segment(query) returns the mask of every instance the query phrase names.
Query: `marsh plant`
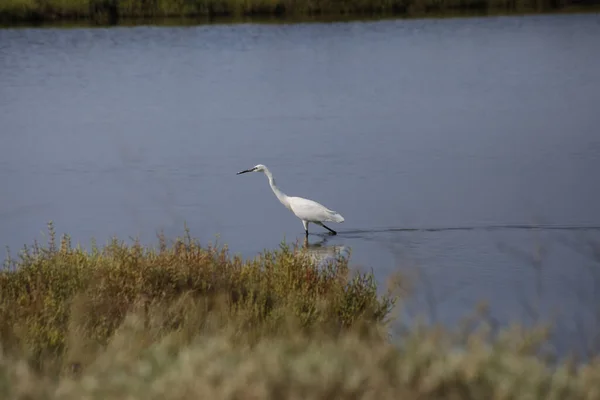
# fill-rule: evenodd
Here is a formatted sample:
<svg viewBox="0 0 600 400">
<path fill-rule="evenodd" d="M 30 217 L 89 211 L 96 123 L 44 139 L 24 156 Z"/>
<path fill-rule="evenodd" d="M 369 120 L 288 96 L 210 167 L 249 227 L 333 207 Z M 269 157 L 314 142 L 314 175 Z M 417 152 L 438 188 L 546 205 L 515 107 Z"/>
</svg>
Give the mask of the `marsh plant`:
<svg viewBox="0 0 600 400">
<path fill-rule="evenodd" d="M 0 398 L 5 399 L 285 399 L 398 399 L 469 399 L 594 399 L 600 397 L 600 365 L 594 358 L 587 364 L 562 363 L 552 365 L 539 354 L 547 333 L 544 329 L 523 330 L 516 327 L 493 334 L 487 325 L 474 319 L 456 331 L 415 325 L 392 339 L 388 333 L 390 315 L 401 299 L 392 290 L 380 295 L 372 275 L 350 270 L 347 258 L 339 257 L 319 266 L 298 246 L 281 245 L 276 251 L 266 251 L 249 261 L 230 255 L 226 247 L 202 246 L 188 234 L 169 243 L 162 235 L 156 248 L 114 239 L 102 247 L 93 245 L 90 251 L 72 247 L 68 235 L 58 242 L 51 225 L 48 245 L 25 248 L 16 258 L 8 258 L 0 275 Z"/>
<path fill-rule="evenodd" d="M 277 251 L 261 253 L 256 259 L 245 261 L 236 256 L 229 256 L 227 247 L 202 246 L 188 234 L 169 245 L 164 237 L 160 235 L 158 248 L 144 247 L 137 242 L 130 245 L 115 239 L 102 248 L 93 245 L 91 251 L 71 247 L 68 235 L 57 244 L 55 232 L 50 224 L 48 246 L 25 247 L 18 260 L 8 259 L 0 277 L 0 332 L 10 349 L 20 349 L 36 368 L 63 367 L 65 362 L 82 362 L 73 347 L 86 340 L 85 347 L 105 347 L 129 312 L 142 312 L 144 324 L 152 325 L 156 335 L 176 334 L 190 339 L 199 334 L 218 334 L 223 329 L 233 330 L 241 342 L 252 343 L 264 336 L 313 331 L 342 332 L 357 324 L 371 325 L 384 321 L 394 302 L 391 296 L 379 297 L 372 274 L 351 273 L 347 261 L 343 257 L 318 267 L 298 245 L 293 248 L 284 244 Z"/>
</svg>

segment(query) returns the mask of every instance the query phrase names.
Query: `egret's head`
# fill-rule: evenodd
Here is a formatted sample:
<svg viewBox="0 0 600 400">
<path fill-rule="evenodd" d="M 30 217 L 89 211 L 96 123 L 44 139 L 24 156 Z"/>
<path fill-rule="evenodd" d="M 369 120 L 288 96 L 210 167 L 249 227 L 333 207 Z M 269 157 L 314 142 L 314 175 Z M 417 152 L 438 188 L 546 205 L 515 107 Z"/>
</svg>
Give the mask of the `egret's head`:
<svg viewBox="0 0 600 400">
<path fill-rule="evenodd" d="M 260 164 L 257 165 L 251 168 L 237 173 L 237 175 L 250 172 L 263 172 L 266 168 L 264 165 Z"/>
</svg>

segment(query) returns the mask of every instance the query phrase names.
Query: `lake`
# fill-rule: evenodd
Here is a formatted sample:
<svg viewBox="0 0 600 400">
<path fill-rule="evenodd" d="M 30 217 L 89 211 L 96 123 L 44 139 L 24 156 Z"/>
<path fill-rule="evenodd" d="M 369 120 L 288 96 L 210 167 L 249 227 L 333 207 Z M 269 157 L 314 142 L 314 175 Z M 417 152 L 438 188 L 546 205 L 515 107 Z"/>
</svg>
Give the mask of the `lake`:
<svg viewBox="0 0 600 400">
<path fill-rule="evenodd" d="M 583 351 L 600 325 L 597 315 L 600 278 L 600 60 L 598 56 L 599 14 L 561 15 L 365 21 L 330 23 L 201 25 L 180 27 L 30 28 L 0 29 L 0 242 L 15 254 L 22 246 L 44 238 L 47 222 L 53 220 L 58 233 L 70 233 L 74 242 L 88 247 L 93 237 L 102 245 L 114 235 L 154 243 L 160 230 L 170 237 L 184 234 L 184 222 L 202 243 L 227 244 L 232 253 L 252 257 L 262 250 L 305 239 L 302 223 L 276 200 L 263 174 L 235 174 L 262 162 L 269 167 L 284 193 L 311 198 L 344 215 L 345 223 L 328 225 L 339 233 L 329 237 L 324 229 L 311 224 L 309 241 L 315 252 L 344 246 L 354 267 L 373 271 L 381 285 L 397 270 L 413 280 L 413 294 L 406 306 L 407 318 L 421 314 L 436 322 L 452 324 L 473 311 L 479 301 L 487 301 L 493 318 L 501 325 L 513 320 L 529 324 L 541 318 L 558 317 L 555 345 L 559 351 Z"/>
</svg>

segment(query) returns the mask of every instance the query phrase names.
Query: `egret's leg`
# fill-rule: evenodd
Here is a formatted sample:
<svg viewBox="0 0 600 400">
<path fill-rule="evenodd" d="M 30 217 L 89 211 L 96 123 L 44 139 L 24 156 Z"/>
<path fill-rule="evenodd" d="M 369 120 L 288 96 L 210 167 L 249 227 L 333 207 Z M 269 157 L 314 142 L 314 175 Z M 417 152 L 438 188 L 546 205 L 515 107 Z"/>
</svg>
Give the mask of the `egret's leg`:
<svg viewBox="0 0 600 400">
<path fill-rule="evenodd" d="M 305 230 L 305 234 L 307 238 L 308 236 L 308 223 L 309 225 L 308 221 L 302 220 L 303 225 Z"/>
<path fill-rule="evenodd" d="M 314 222 L 321 226 L 325 228 L 329 231 L 334 235 L 338 234 L 337 233 L 336 231 L 324 225 L 323 223 L 319 222 Z"/>
</svg>

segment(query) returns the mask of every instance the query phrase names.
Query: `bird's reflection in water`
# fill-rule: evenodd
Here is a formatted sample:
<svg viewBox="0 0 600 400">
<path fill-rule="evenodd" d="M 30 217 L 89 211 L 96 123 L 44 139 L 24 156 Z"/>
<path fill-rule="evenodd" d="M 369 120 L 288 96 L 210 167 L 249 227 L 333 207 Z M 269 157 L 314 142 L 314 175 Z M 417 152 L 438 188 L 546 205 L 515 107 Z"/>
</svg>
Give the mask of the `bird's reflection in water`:
<svg viewBox="0 0 600 400">
<path fill-rule="evenodd" d="M 330 262 L 342 257 L 347 259 L 350 254 L 350 247 L 341 244 L 335 245 L 328 245 L 326 244 L 330 237 L 326 236 L 320 237 L 320 240 L 311 243 L 306 237 L 304 240 L 304 245 L 302 249 L 312 260 L 318 264 Z"/>
</svg>

